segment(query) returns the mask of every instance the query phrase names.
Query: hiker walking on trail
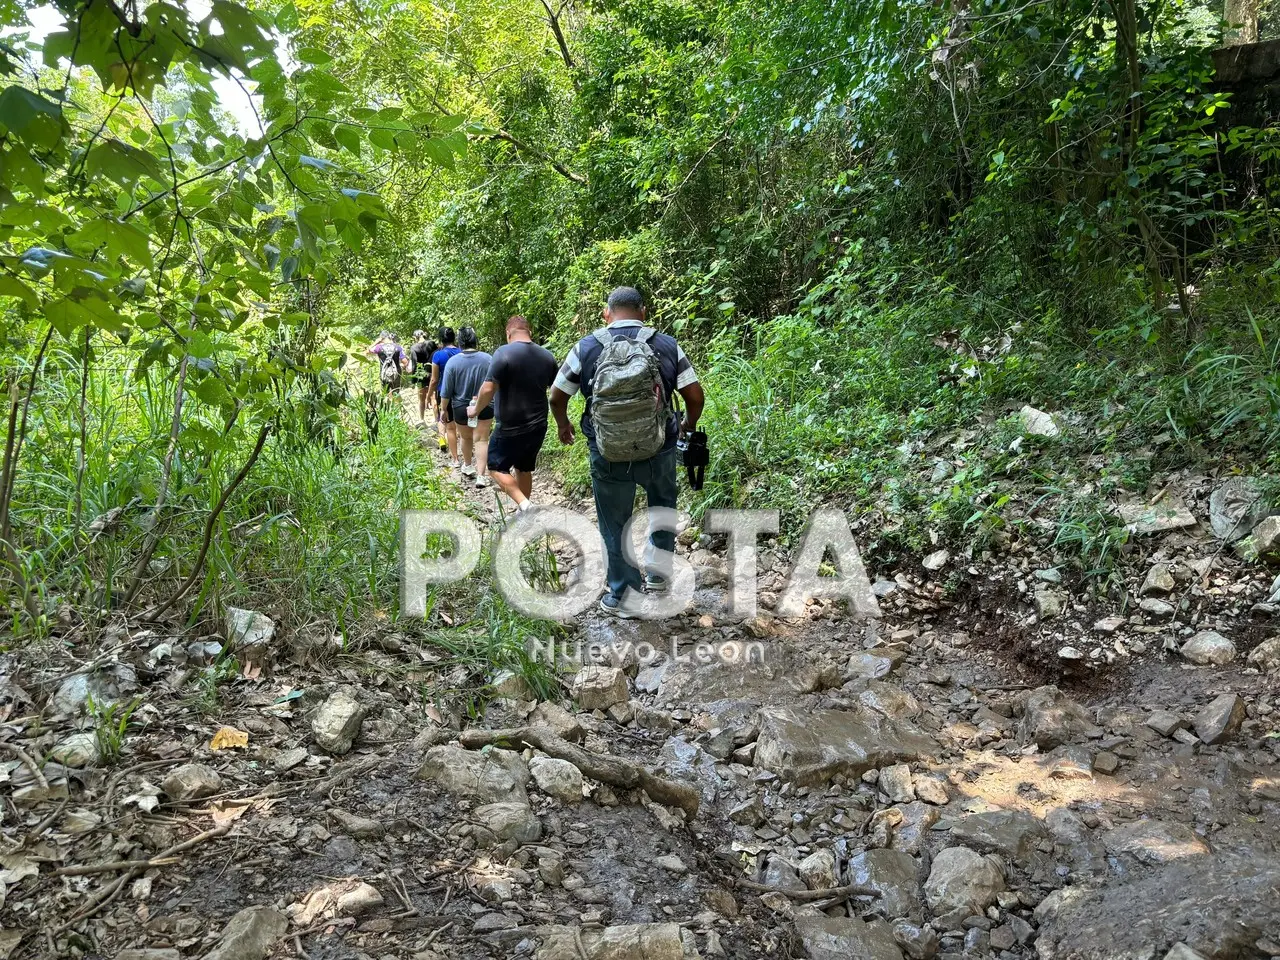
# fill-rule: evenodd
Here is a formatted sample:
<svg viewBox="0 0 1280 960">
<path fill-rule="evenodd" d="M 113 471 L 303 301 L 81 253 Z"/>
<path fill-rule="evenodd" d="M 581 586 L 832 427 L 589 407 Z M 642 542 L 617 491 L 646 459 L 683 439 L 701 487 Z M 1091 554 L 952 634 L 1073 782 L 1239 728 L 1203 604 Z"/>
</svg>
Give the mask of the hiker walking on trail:
<svg viewBox="0 0 1280 960">
<path fill-rule="evenodd" d="M 650 535 L 644 577 L 625 560 L 622 542 L 623 529 L 633 514 L 636 484 L 644 488 L 650 508 L 677 508 L 677 441 L 680 433 L 694 430 L 705 406 L 704 393 L 692 365 L 674 338 L 645 326 L 646 309 L 640 293 L 632 287 L 619 287 L 610 294 L 603 314 L 607 326 L 578 341 L 562 365 L 551 390 L 550 409 L 556 420 L 560 442 L 572 445 L 576 434 L 567 414 L 569 399 L 581 390 L 587 402 L 580 426 L 587 439 L 598 526 L 608 554 L 608 589 L 599 604 L 604 613 L 626 618 L 634 616 L 625 603 L 628 590 L 662 592 L 669 586 L 669 571 L 657 570 L 653 550 L 674 551 L 674 531 L 654 529 Z M 684 400 L 686 413 L 683 423 L 679 422 L 671 398 L 676 391 Z"/>
<path fill-rule="evenodd" d="M 441 391 L 441 402 L 449 404 L 454 427 L 457 431 L 461 474 L 466 479 L 475 479 L 476 486 L 482 488 L 490 485 L 487 466 L 489 435 L 494 415 L 493 405 L 477 411 L 476 416 L 468 416 L 467 408 L 480 392 L 492 360 L 491 355 L 478 349 L 478 339 L 474 328 L 468 326 L 461 329 L 458 335 L 461 352 L 449 359 L 445 365 Z"/>
<path fill-rule="evenodd" d="M 449 326 L 442 326 L 439 330 L 440 348 L 432 355 L 431 376 L 428 392 L 435 400 L 437 407 L 437 427 L 439 435 L 439 447 L 442 452 L 448 450 L 451 467 L 459 467 L 457 433 L 451 417 L 451 409 L 448 404 L 441 401 L 444 369 L 450 359 L 460 352 L 455 343 L 456 337 L 454 329 Z"/>
<path fill-rule="evenodd" d="M 488 448 L 487 467 L 498 485 L 515 503 L 519 511 L 531 508 L 532 481 L 538 455 L 544 441 L 548 422 L 547 392 L 556 377 L 558 365 L 553 354 L 532 341 L 530 326 L 525 317 L 517 315 L 509 318 L 506 327 L 507 343 L 496 350 L 483 385 L 466 412 L 471 416 L 489 406 L 496 393 L 496 425 Z"/>
<path fill-rule="evenodd" d="M 401 388 L 401 374 L 406 365 L 406 355 L 399 343 L 397 335 L 384 330 L 368 349 L 368 353 L 377 359 L 379 366 L 379 381 L 385 392 L 390 393 Z"/>
<path fill-rule="evenodd" d="M 418 394 L 419 422 L 424 424 L 428 405 L 429 386 L 432 373 L 432 358 L 437 348 L 436 342 L 428 339 L 425 331 L 417 329 L 414 333 L 414 341 L 409 350 L 408 380 L 416 385 Z"/>
</svg>

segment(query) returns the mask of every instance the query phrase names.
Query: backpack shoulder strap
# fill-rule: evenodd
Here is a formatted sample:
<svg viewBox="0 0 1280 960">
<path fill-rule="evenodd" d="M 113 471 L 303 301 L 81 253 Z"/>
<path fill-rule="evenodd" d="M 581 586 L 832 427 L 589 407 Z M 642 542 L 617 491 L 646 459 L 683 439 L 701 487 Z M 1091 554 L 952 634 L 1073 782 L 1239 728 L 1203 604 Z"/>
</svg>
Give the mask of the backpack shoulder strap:
<svg viewBox="0 0 1280 960">
<path fill-rule="evenodd" d="M 592 335 L 602 347 L 606 347 L 613 342 L 613 337 L 606 327 L 594 331 Z"/>
<path fill-rule="evenodd" d="M 656 329 L 648 327 L 642 327 L 635 338 L 637 342 L 649 342 L 655 337 L 657 333 Z"/>
</svg>

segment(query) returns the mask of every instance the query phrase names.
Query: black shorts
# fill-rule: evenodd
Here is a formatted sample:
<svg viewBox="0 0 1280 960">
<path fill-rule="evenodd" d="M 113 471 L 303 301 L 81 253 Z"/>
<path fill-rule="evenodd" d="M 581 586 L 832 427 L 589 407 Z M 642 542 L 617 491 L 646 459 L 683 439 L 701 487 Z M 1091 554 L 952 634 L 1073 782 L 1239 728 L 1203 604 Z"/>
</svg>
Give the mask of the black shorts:
<svg viewBox="0 0 1280 960">
<path fill-rule="evenodd" d="M 468 404 L 451 404 L 451 421 L 464 426 L 468 425 L 467 408 Z M 491 403 L 485 410 L 480 411 L 477 419 L 482 420 L 492 420 L 494 416 L 494 410 Z"/>
<path fill-rule="evenodd" d="M 488 452 L 488 470 L 506 473 L 513 469 L 523 472 L 534 472 L 537 458 L 546 436 L 547 426 L 544 422 L 540 427 L 515 434 L 510 434 L 500 430 L 491 437 Z"/>
<path fill-rule="evenodd" d="M 447 424 L 454 422 L 452 415 L 452 406 L 441 397 L 438 397 L 438 409 L 437 414 L 439 422 Z"/>
</svg>

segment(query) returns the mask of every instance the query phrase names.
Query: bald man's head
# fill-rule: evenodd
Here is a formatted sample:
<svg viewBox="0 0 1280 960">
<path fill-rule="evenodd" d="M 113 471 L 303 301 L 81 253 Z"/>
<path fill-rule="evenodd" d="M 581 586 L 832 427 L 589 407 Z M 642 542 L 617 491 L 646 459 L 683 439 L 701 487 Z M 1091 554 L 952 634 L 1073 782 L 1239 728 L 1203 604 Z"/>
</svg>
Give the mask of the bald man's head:
<svg viewBox="0 0 1280 960">
<path fill-rule="evenodd" d="M 528 321 L 523 315 L 512 315 L 506 323 L 506 335 L 508 342 L 526 341 L 531 339 L 531 329 Z"/>
</svg>

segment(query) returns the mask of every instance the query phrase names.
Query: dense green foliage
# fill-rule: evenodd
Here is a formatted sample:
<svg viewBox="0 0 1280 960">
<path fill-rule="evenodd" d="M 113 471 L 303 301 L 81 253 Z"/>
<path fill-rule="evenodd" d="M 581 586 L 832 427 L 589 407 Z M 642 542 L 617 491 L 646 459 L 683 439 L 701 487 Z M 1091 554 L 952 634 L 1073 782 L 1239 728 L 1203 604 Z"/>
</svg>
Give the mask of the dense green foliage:
<svg viewBox="0 0 1280 960">
<path fill-rule="evenodd" d="M 395 231 L 377 187 L 388 167 L 449 164 L 465 147 L 458 120 L 382 106 L 334 81 L 323 53 L 281 37 L 298 29 L 299 12 L 292 4 L 263 12 L 216 0 L 201 20 L 180 7 L 89 0 L 60 8 L 61 26 L 40 36 L 22 27 L 24 8 L 6 5 L 5 87 L 0 96 L 0 279 L 8 415 L 0 494 L 0 535 L 12 597 L 37 626 L 61 600 L 86 601 L 90 610 L 131 603 L 160 612 L 247 591 L 331 615 L 360 599 L 387 607 L 393 602 L 396 509 L 437 498 L 425 484 L 429 466 L 398 419 L 384 416 L 382 445 L 369 447 L 368 424 L 378 418 L 344 370 L 364 352 L 316 304 L 371 238 Z M 252 131 L 243 131 L 217 100 L 213 79 L 218 78 L 254 91 Z"/>
<path fill-rule="evenodd" d="M 717 458 L 703 505 L 775 502 L 798 509 L 816 497 L 851 490 L 861 510 L 898 503 L 896 491 L 920 466 L 912 444 L 958 426 L 982 427 L 988 440 L 970 446 L 988 475 L 1037 469 L 1036 452 L 1004 457 L 989 413 L 1030 402 L 1078 417 L 1065 442 L 1089 454 L 1155 444 L 1164 464 L 1195 460 L 1207 444 L 1263 461 L 1280 441 L 1280 248 L 1274 206 L 1280 184 L 1280 137 L 1274 106 L 1216 84 L 1211 56 L 1222 35 L 1221 8 L 1190 2 L 921 3 L 625 1 L 543 8 L 514 42 L 504 33 L 466 65 L 466 110 L 537 151 L 500 139 L 483 142 L 437 184 L 418 250 L 419 284 L 404 303 L 405 319 L 481 317 L 494 335 L 506 313 L 526 312 L 560 351 L 594 323 L 604 291 L 617 282 L 636 283 L 651 296 L 657 322 L 681 335 L 697 356 L 711 396 L 710 426 Z M 979 499 L 986 486 L 970 478 L 938 502 Z M 457 7 L 463 31 L 488 4 Z"/>
</svg>

